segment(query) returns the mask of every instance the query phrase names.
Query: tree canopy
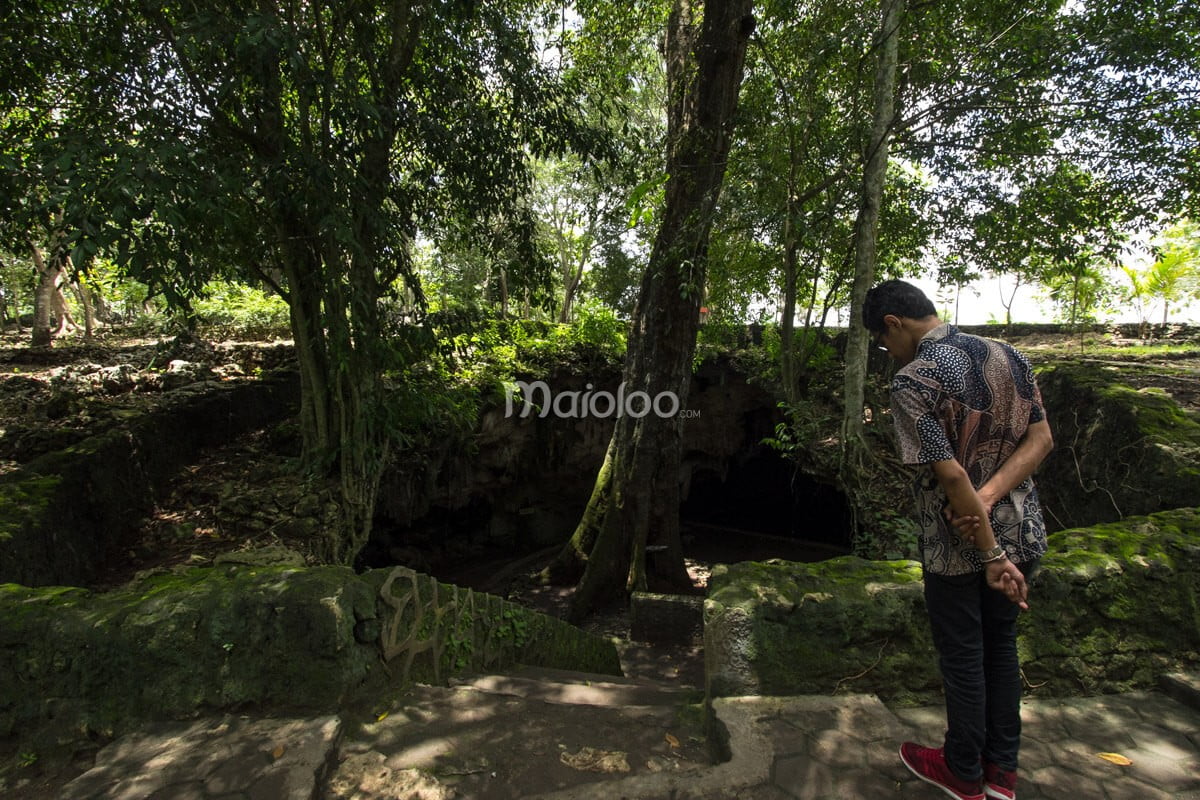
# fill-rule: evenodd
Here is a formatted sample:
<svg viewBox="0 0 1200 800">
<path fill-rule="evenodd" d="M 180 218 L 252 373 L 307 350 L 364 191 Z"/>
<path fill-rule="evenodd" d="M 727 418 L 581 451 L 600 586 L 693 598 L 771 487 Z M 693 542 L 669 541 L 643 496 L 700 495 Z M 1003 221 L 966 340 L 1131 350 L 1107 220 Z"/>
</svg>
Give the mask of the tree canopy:
<svg viewBox="0 0 1200 800">
<path fill-rule="evenodd" d="M 191 314 L 213 281 L 240 281 L 284 298 L 300 364 L 306 469 L 340 487 L 347 534 L 330 537 L 324 557 L 349 562 L 366 539 L 380 473 L 398 445 L 389 398 L 405 391 L 405 369 L 427 357 L 422 326 L 430 307 L 568 320 L 574 308 L 608 306 L 627 320 L 644 319 L 667 281 L 718 320 L 779 319 L 784 391 L 794 397 L 818 338 L 811 333 L 852 302 L 852 287 L 875 276 L 935 272 L 953 284 L 987 272 L 1053 287 L 1076 308 L 1103 265 L 1120 263 L 1132 232 L 1199 218 L 1200 10 L 1192 3 L 1042 0 L 1016 8 L 996 0 L 763 2 L 756 6 L 737 111 L 716 129 L 730 134 L 724 194 L 700 227 L 667 214 L 682 171 L 698 165 L 677 160 L 671 122 L 680 105 L 670 27 L 683 5 L 662 0 L 551 2 L 542 0 L 223 3 L 39 0 L 0 10 L 7 35 L 0 47 L 0 289 L 32 298 L 49 343 L 49 298 L 66 283 L 102 268 Z M 1160 241 L 1155 265 L 1138 284 L 1170 308 L 1193 292 L 1194 236 Z M 703 262 L 686 275 L 663 271 L 663 224 L 688 232 Z M 690 3 L 699 26 L 723 4 Z M 686 304 L 654 323 L 677 332 Z M 637 368 L 649 375 L 668 368 L 649 356 Z M 850 361 L 866 358 L 853 330 Z"/>
</svg>

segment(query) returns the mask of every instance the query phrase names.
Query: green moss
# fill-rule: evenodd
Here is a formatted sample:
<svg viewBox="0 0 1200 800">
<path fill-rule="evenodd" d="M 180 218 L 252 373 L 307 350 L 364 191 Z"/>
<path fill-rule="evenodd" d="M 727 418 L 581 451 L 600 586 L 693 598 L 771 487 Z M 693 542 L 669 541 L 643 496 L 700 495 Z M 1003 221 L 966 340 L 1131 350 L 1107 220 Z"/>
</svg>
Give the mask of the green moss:
<svg viewBox="0 0 1200 800">
<path fill-rule="evenodd" d="M 1052 534 L 1042 574 L 1034 581 L 1030 613 L 1022 615 L 1021 650 L 1029 679 L 1055 692 L 1080 691 L 1121 691 L 1152 686 L 1161 671 L 1180 668 L 1194 662 L 1200 652 L 1200 617 L 1196 608 L 1196 585 L 1200 580 L 1200 510 L 1178 509 L 1114 523 Z"/>
<path fill-rule="evenodd" d="M 923 606 L 920 567 L 914 561 L 874 562 L 850 556 L 813 564 L 781 562 L 742 563 L 716 568 L 710 580 L 709 598 L 705 606 L 706 649 L 712 653 L 708 688 L 713 695 L 754 693 L 775 694 L 829 693 L 836 690 L 877 691 L 890 698 L 915 695 L 929 690 L 937 676 Z"/>
<path fill-rule="evenodd" d="M 40 518 L 53 504 L 58 496 L 62 478 L 58 476 L 35 475 L 27 476 L 22 475 L 21 479 L 0 484 L 0 541 L 9 540 L 18 534 L 29 519 Z"/>
<path fill-rule="evenodd" d="M 764 563 L 723 566 L 714 570 L 704 616 L 710 692 L 715 696 L 746 693 L 789 694 L 871 691 L 892 700 L 927 697 L 939 682 L 923 599 L 920 567 L 913 562 L 869 562 L 844 557 L 819 564 Z M 1151 687 L 1163 671 L 1200 666 L 1200 508 L 1185 508 L 1054 534 L 1040 572 L 1032 580 L 1030 611 L 1020 616 L 1018 646 L 1028 679 L 1044 693 L 1108 692 Z"/>
<path fill-rule="evenodd" d="M 796 563 L 775 559 L 764 562 L 742 562 L 731 565 L 717 565 L 710 580 L 709 597 L 727 606 L 753 606 L 767 604 L 790 608 L 809 602 L 821 602 L 824 596 L 849 592 L 864 595 L 881 586 L 920 583 L 922 579 L 920 564 L 910 561 L 872 561 L 854 556 L 844 556 L 817 563 Z"/>
<path fill-rule="evenodd" d="M 1200 422 L 1194 414 L 1180 407 L 1168 393 L 1153 386 L 1156 376 L 1143 366 L 1113 368 L 1087 364 L 1066 363 L 1041 371 L 1039 379 L 1058 448 L 1044 461 L 1037 478 L 1044 505 L 1054 511 L 1053 520 L 1066 527 L 1090 525 L 1194 503 L 1200 495 Z M 1131 384 L 1151 383 L 1147 389 L 1135 389 Z"/>
<path fill-rule="evenodd" d="M 1101 397 L 1129 408 L 1140 430 L 1147 435 L 1161 438 L 1169 442 L 1178 442 L 1182 439 L 1192 443 L 1200 443 L 1200 424 L 1182 408 L 1162 389 L 1150 387 L 1139 390 L 1122 383 L 1111 383 L 1099 389 Z"/>
<path fill-rule="evenodd" d="M 416 655 L 411 675 L 400 675 L 398 658 L 385 670 L 380 658 L 381 623 L 395 612 L 378 595 L 387 571 L 378 570 L 359 575 L 341 566 L 313 568 L 228 566 L 152 575 L 117 591 L 97 594 L 70 587 L 33 588 L 11 584 L 0 585 L 0 648 L 7 656 L 0 664 L 0 719 L 33 724 L 48 711 L 43 698 L 64 698 L 80 715 L 62 725 L 107 732 L 136 719 L 195 713 L 196 709 L 237 707 L 249 703 L 276 709 L 335 708 L 347 698 L 380 689 L 389 680 L 431 680 L 470 668 L 500 668 L 515 661 L 563 668 L 620 673 L 616 650 L 611 643 L 550 618 L 491 597 L 443 585 L 436 590 L 440 608 L 457 601 L 458 611 L 447 611 L 440 628 L 429 627 L 430 638 L 438 640 L 439 668 L 435 670 L 432 649 Z M 433 617 L 433 580 L 425 576 L 415 576 L 427 619 Z M 506 641 L 497 643 L 494 631 L 508 628 Z"/>
</svg>

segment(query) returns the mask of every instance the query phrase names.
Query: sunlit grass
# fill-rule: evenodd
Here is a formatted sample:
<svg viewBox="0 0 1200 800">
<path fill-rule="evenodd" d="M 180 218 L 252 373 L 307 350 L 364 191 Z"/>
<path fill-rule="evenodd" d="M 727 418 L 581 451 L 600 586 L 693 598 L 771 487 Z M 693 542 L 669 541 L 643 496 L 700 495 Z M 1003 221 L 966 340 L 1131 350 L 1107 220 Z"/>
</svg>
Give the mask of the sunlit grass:
<svg viewBox="0 0 1200 800">
<path fill-rule="evenodd" d="M 1200 357 L 1200 342 L 1171 342 L 1119 345 L 1091 336 L 1086 336 L 1082 339 L 1065 337 L 1060 341 L 1039 344 L 1026 349 L 1036 351 L 1041 359 L 1052 356 L 1077 357 L 1081 355 L 1093 358 L 1109 358 L 1121 360 L 1139 360 L 1172 359 L 1192 357 Z"/>
</svg>

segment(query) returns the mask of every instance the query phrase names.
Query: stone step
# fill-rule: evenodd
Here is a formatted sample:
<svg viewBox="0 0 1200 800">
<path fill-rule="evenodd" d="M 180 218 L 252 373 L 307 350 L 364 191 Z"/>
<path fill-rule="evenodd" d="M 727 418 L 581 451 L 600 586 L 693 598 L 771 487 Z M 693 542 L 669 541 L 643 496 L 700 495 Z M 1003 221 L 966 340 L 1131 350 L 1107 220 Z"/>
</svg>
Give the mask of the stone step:
<svg viewBox="0 0 1200 800">
<path fill-rule="evenodd" d="M 522 665 L 518 665 L 504 673 L 511 676 L 562 683 L 605 684 L 628 686 L 654 687 L 669 691 L 692 692 L 695 687 L 683 686 L 674 681 L 650 678 L 603 674 L 582 671 Z"/>
<path fill-rule="evenodd" d="M 510 695 L 562 705 L 582 705 L 612 707 L 635 706 L 671 706 L 702 701 L 703 693 L 699 690 L 641 679 L 631 679 L 615 676 L 539 668 L 524 667 L 516 671 L 500 675 L 485 675 L 455 680 L 451 684 L 493 694 Z"/>
<path fill-rule="evenodd" d="M 397 798 L 511 800 L 634 776 L 695 777 L 712 763 L 700 707 L 645 703 L 665 700 L 658 688 L 602 681 L 609 687 L 554 681 L 535 687 L 533 679 L 485 675 L 450 687 L 414 685 L 366 717 L 348 721 L 338 766 L 330 780 L 326 800 L 393 800 Z M 601 791 L 599 796 L 612 800 L 622 795 Z"/>
<path fill-rule="evenodd" d="M 1160 686 L 1166 694 L 1181 703 L 1195 710 L 1200 711 L 1200 673 L 1188 673 L 1180 672 L 1161 675 L 1159 680 Z"/>
</svg>

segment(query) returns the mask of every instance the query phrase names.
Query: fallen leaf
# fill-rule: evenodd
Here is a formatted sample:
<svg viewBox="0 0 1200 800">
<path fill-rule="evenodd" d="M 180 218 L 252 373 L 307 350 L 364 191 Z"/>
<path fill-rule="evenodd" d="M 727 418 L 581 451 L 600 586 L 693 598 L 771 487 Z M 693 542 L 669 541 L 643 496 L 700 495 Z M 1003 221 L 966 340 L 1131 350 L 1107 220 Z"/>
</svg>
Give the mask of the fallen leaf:
<svg viewBox="0 0 1200 800">
<path fill-rule="evenodd" d="M 1129 766 L 1134 763 L 1128 758 L 1122 755 L 1115 753 L 1097 753 L 1098 757 L 1117 765 L 1124 766 Z"/>
<path fill-rule="evenodd" d="M 277 745 L 272 752 L 273 759 L 279 759 L 283 755 L 285 751 L 285 747 L 282 745 Z"/>
<path fill-rule="evenodd" d="M 560 761 L 566 765 L 577 770 L 608 773 L 630 771 L 626 753 L 618 751 L 606 751 L 588 747 L 582 747 L 578 753 L 573 754 L 563 751 L 560 755 Z"/>
<path fill-rule="evenodd" d="M 664 736 L 669 745 L 673 748 L 678 748 L 680 744 L 679 740 L 671 734 L 669 732 Z"/>
</svg>

